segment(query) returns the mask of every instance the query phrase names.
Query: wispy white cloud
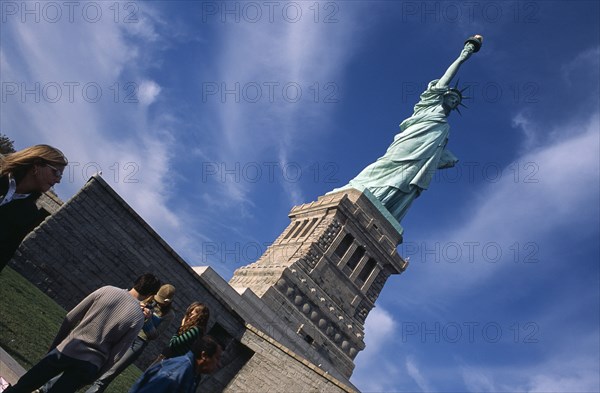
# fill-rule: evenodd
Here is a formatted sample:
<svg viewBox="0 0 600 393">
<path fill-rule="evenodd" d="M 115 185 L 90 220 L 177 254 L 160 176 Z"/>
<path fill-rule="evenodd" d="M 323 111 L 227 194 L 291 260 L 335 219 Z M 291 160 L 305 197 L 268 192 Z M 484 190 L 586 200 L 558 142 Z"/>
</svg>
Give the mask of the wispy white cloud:
<svg viewBox="0 0 600 393">
<path fill-rule="evenodd" d="M 160 93 L 161 88 L 156 82 L 149 80 L 144 80 L 139 84 L 138 91 L 138 98 L 141 104 L 147 106 L 153 103 L 156 99 Z"/>
<path fill-rule="evenodd" d="M 231 161 L 231 156 L 243 163 L 260 161 L 260 157 L 269 155 L 283 167 L 293 160 L 294 153 L 306 146 L 305 141 L 313 137 L 311 124 L 315 122 L 326 122 L 333 106 L 323 103 L 324 85 L 337 81 L 358 42 L 355 38 L 358 15 L 354 14 L 351 8 L 344 8 L 344 18 L 333 24 L 315 23 L 308 8 L 308 3 L 294 3 L 302 5 L 305 17 L 294 24 L 281 19 L 273 23 L 247 23 L 229 24 L 221 37 L 220 49 L 216 59 L 217 79 L 219 94 L 215 101 L 222 100 L 215 107 L 222 142 L 213 154 L 216 160 Z M 240 200 L 245 200 L 253 185 L 237 183 L 216 190 L 222 203 L 238 204 Z M 285 181 L 281 184 L 293 205 L 304 201 L 302 191 L 296 183 Z M 224 89 L 238 90 L 238 103 L 235 99 L 235 93 L 222 95 Z"/>
<path fill-rule="evenodd" d="M 490 279 L 501 269 L 515 267 L 510 262 L 515 258 L 510 248 L 516 241 L 538 245 L 558 231 L 562 231 L 571 226 L 590 231 L 594 230 L 593 222 L 597 219 L 600 175 L 598 171 L 598 126 L 599 116 L 596 112 L 586 119 L 571 121 L 556 128 L 570 130 L 579 130 L 577 134 L 567 131 L 563 140 L 555 141 L 517 158 L 515 162 L 523 170 L 516 182 L 514 176 L 504 176 L 496 182 L 486 184 L 472 205 L 462 212 L 461 226 L 431 234 L 431 239 L 424 245 L 418 245 L 422 249 L 434 249 L 442 263 L 424 263 L 419 265 L 423 281 L 414 289 L 426 298 L 442 293 L 450 296 L 460 296 L 469 291 L 472 285 L 481 285 L 483 280 Z M 461 253 L 459 258 L 449 251 L 446 256 L 442 251 L 448 244 L 459 244 Z M 413 256 L 413 262 L 418 263 L 418 259 L 433 260 L 422 254 Z M 535 126 L 535 120 L 523 118 L 526 123 Z M 503 168 L 503 174 L 511 173 L 511 168 Z M 545 250 L 553 247 L 551 240 Z M 469 249 L 465 244 L 477 244 Z M 482 248 L 491 244 L 487 251 Z"/>
<path fill-rule="evenodd" d="M 576 344 L 574 348 L 564 348 L 566 351 L 555 351 L 546 359 L 540 362 L 518 367 L 508 366 L 476 366 L 466 364 L 462 358 L 459 362 L 460 374 L 465 387 L 470 392 L 491 392 L 564 393 L 578 393 L 597 392 L 600 387 L 600 376 L 598 372 L 598 360 L 597 353 L 598 337 L 596 332 L 595 337 L 585 336 L 579 338 L 581 345 Z"/>
<path fill-rule="evenodd" d="M 478 369 L 474 367 L 466 366 L 461 366 L 461 375 L 465 385 L 469 392 L 494 392 L 499 391 L 494 385 L 492 376 L 488 375 L 485 371 Z"/>
<path fill-rule="evenodd" d="M 591 370 L 587 367 L 583 370 L 574 370 L 572 374 L 568 376 L 561 376 L 549 373 L 540 374 L 533 376 L 526 391 L 529 393 L 562 392 L 560 393 L 583 392 L 596 392 L 600 387 L 598 380 L 597 369 Z"/>
<path fill-rule="evenodd" d="M 595 392 L 600 391 L 600 375 L 598 371 L 600 367 L 600 360 L 598 350 L 600 343 L 600 331 L 597 326 L 595 331 L 567 339 L 557 345 L 555 350 L 550 353 L 542 362 L 520 370 L 522 374 L 524 381 L 522 390 L 533 393 L 554 392 L 560 393 L 581 392 Z M 554 317 L 554 326 L 559 327 L 562 322 L 558 313 Z M 515 390 L 521 386 L 511 386 Z M 510 377 L 504 380 L 509 381 Z"/>
<path fill-rule="evenodd" d="M 365 324 L 365 340 L 366 348 L 357 357 L 355 362 L 356 366 L 356 370 L 352 377 L 352 382 L 364 391 L 392 391 L 396 380 L 389 375 L 397 376 L 402 372 L 407 372 L 403 370 L 397 358 L 391 361 L 382 356 L 382 352 L 396 334 L 398 330 L 398 324 L 390 313 L 381 307 L 376 307 L 370 313 Z"/>
<path fill-rule="evenodd" d="M 423 392 L 430 392 L 434 391 L 429 382 L 423 375 L 418 367 L 414 358 L 409 355 L 406 359 L 406 367 L 408 375 L 412 378 L 421 390 Z"/>
<path fill-rule="evenodd" d="M 524 138 L 522 145 L 522 151 L 529 151 L 537 145 L 538 141 L 538 136 L 539 130 L 532 123 L 530 118 L 523 113 L 519 113 L 513 118 L 512 122 L 512 126 L 522 131 Z"/>
<path fill-rule="evenodd" d="M 580 53 L 570 61 L 565 63 L 561 67 L 562 76 L 567 85 L 572 86 L 574 78 L 580 78 L 583 72 L 584 75 L 589 75 L 590 71 L 597 75 L 600 71 L 600 47 L 594 47 Z"/>
<path fill-rule="evenodd" d="M 360 361 L 362 362 L 371 360 L 373 356 L 381 350 L 389 340 L 390 335 L 394 334 L 397 329 L 397 324 L 390 313 L 381 307 L 377 307 L 371 311 L 365 325 L 365 340 L 366 348 L 360 355 Z"/>
<path fill-rule="evenodd" d="M 2 109 L 2 130 L 13 137 L 19 147 L 40 143 L 55 145 L 65 152 L 71 163 L 61 184 L 56 187 L 59 195 L 66 199 L 77 191 L 94 172 L 101 170 L 105 179 L 159 232 L 167 235 L 178 229 L 182 219 L 172 209 L 167 202 L 171 192 L 168 175 L 174 141 L 164 116 L 151 120 L 148 114 L 148 106 L 157 100 L 161 87 L 147 76 L 142 64 L 137 61 L 141 53 L 148 54 L 157 33 L 140 7 L 137 24 L 114 23 L 109 3 L 105 3 L 101 19 L 93 23 L 79 18 L 72 23 L 65 19 L 57 23 L 22 23 L 17 18 L 3 24 L 2 41 L 0 48 L 3 82 L 13 83 L 18 89 L 18 93 L 7 97 Z M 36 93 L 23 95 L 25 89 Z M 137 40 L 131 39 L 135 29 Z"/>
</svg>

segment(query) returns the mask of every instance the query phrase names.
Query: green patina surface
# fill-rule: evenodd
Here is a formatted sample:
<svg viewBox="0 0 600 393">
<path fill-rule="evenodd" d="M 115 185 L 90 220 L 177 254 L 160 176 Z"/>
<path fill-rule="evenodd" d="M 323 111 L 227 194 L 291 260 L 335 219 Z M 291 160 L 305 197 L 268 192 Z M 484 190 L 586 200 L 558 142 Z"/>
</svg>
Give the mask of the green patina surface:
<svg viewBox="0 0 600 393">
<path fill-rule="evenodd" d="M 398 133 L 384 155 L 365 168 L 345 186 L 331 192 L 336 192 L 353 187 L 361 191 L 367 189 L 391 214 L 399 222 L 403 219 L 412 203 L 430 184 L 433 176 L 437 170 L 453 167 L 459 160 L 446 148 L 449 140 L 450 130 L 447 118 L 453 110 L 457 110 L 463 97 L 462 92 L 455 87 L 450 87 L 450 83 L 457 73 L 461 65 L 480 49 L 482 42 L 482 36 L 473 36 L 466 41 L 460 54 L 441 77 L 430 82 L 426 90 L 421 94 L 419 102 L 415 105 L 413 115 L 401 122 Z"/>
</svg>

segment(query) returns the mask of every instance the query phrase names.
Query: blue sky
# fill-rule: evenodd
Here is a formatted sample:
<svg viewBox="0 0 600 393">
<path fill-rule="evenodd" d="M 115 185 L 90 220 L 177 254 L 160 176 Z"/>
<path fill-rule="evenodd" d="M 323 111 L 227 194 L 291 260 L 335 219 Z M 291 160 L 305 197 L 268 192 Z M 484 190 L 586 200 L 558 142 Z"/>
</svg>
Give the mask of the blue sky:
<svg viewBox="0 0 600 393">
<path fill-rule="evenodd" d="M 462 67 L 458 77 L 471 97 L 462 116 L 452 113 L 449 149 L 461 160 L 456 168 L 440 172 L 404 218 L 405 242 L 398 250 L 412 263 L 403 275 L 390 278 L 366 324 L 367 349 L 358 355 L 352 382 L 364 391 L 485 392 L 596 392 L 600 390 L 599 159 L 600 11 L 598 1 L 445 2 L 393 1 L 270 2 L 2 2 L 0 28 L 1 132 L 10 136 L 18 149 L 41 142 L 60 147 L 72 162 L 56 192 L 68 200 L 96 170 L 192 265 L 210 265 L 228 280 L 237 267 L 253 262 L 288 224 L 287 214 L 293 205 L 308 202 L 345 183 L 384 152 L 428 82 L 440 76 L 459 53 L 465 38 L 476 33 L 484 35 L 484 47 Z"/>
</svg>

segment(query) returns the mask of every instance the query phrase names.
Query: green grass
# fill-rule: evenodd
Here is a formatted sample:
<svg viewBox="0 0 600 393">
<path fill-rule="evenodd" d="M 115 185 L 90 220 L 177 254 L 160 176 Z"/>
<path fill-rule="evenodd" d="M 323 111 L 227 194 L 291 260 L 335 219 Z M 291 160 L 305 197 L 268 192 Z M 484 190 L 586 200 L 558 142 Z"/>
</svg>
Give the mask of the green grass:
<svg viewBox="0 0 600 393">
<path fill-rule="evenodd" d="M 7 266 L 0 274 L 0 346 L 27 370 L 40 360 L 46 353 L 67 312 L 57 304 L 49 297 L 11 268 Z M 142 372 L 136 367 L 131 365 L 108 386 L 107 393 L 120 393 L 127 392 Z"/>
</svg>

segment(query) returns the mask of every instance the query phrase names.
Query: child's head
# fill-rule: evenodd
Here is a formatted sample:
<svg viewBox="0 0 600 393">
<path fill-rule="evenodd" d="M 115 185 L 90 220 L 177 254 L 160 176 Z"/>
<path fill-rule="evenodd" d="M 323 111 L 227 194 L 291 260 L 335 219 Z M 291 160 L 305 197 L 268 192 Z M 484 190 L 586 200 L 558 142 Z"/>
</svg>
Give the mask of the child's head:
<svg viewBox="0 0 600 393">
<path fill-rule="evenodd" d="M 204 334 L 210 315 L 209 308 L 204 304 L 200 302 L 193 302 L 187 309 L 185 315 L 182 326 L 180 328 L 180 333 L 186 331 L 195 326 L 199 327 Z"/>
</svg>

